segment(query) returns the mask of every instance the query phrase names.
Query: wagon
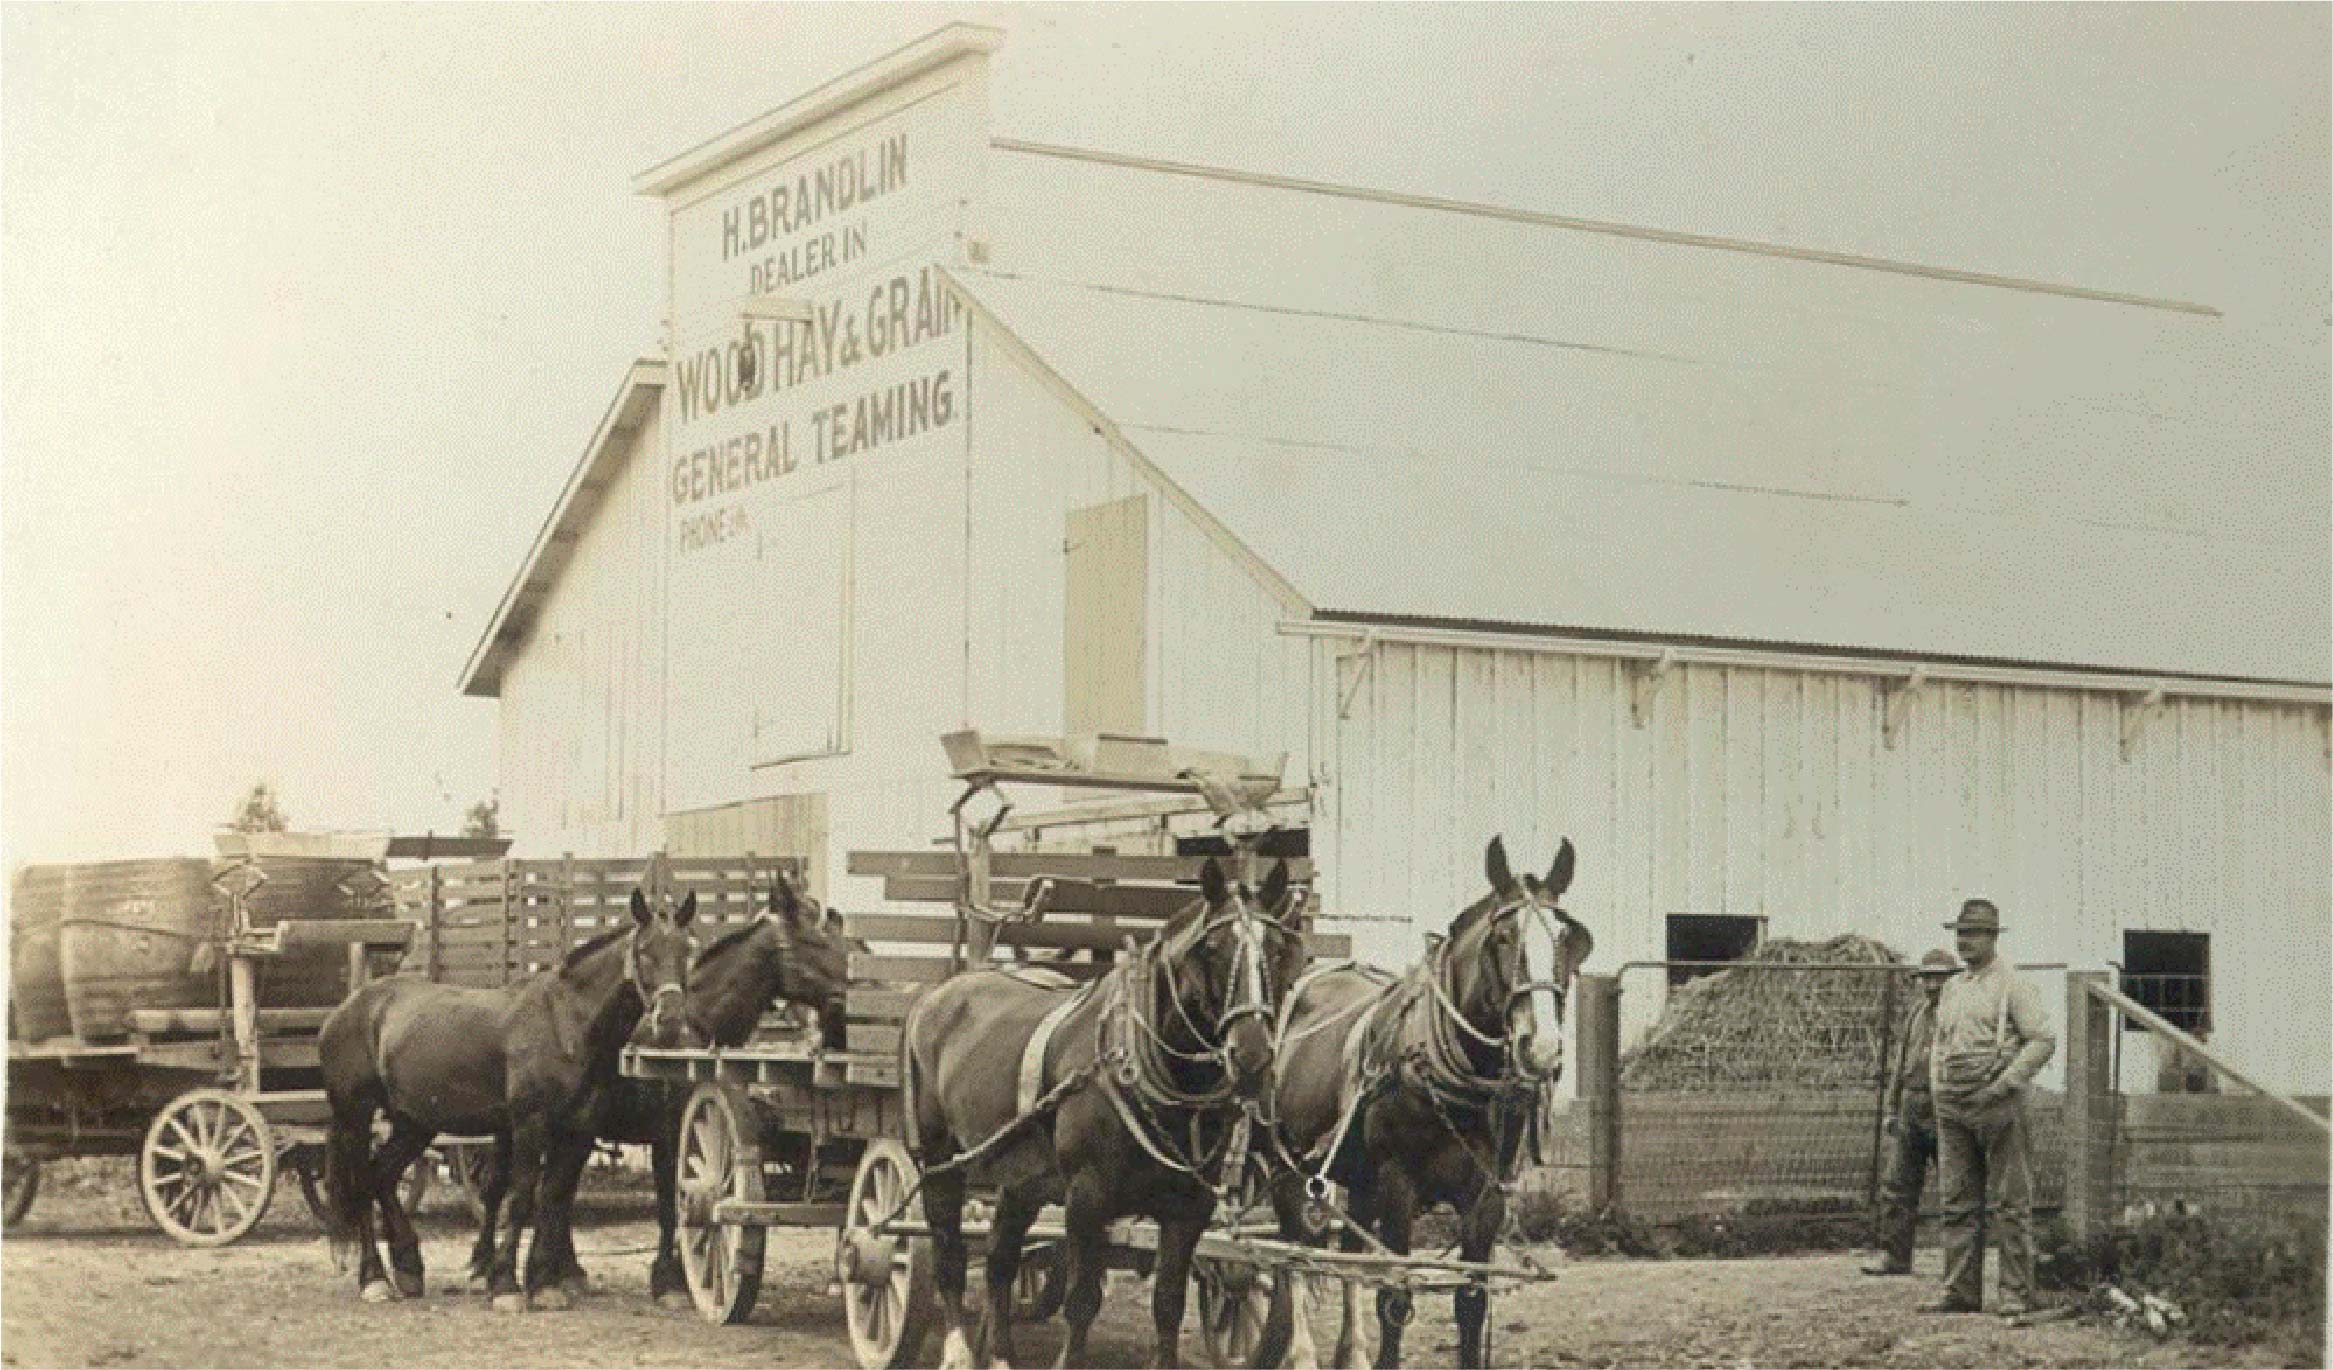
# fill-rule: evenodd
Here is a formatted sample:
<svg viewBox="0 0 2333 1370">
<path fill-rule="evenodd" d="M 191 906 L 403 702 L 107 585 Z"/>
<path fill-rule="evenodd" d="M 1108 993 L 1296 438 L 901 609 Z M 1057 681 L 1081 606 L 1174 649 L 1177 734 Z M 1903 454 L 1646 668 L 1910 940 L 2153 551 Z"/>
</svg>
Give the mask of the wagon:
<svg viewBox="0 0 2333 1370">
<path fill-rule="evenodd" d="M 221 834 L 221 861 L 177 860 L 27 868 L 17 879 L 5 1170 L 5 1221 L 12 1226 L 30 1212 L 45 1161 L 68 1156 L 135 1155 L 141 1199 L 157 1228 L 184 1244 L 219 1247 L 248 1234 L 268 1209 L 279 1173 L 290 1171 L 316 1208 L 327 1110 L 316 1072 L 318 1030 L 345 991 L 402 955 L 413 926 L 393 915 L 380 865 L 405 839 L 307 834 Z"/>
<path fill-rule="evenodd" d="M 855 1357 L 868 1368 L 911 1364 L 936 1315 L 929 1230 L 912 1200 L 919 1172 L 904 1143 L 899 1054 L 902 1019 L 921 992 L 963 968 L 1012 961 L 1041 964 L 1075 980 L 1104 974 L 1124 949 L 1193 899 L 1205 856 L 993 851 L 991 840 L 1012 809 L 1000 791 L 1007 784 L 1124 791 L 1141 798 L 1174 797 L 1253 817 L 1279 786 L 1279 767 L 1132 738 L 1003 738 L 966 731 L 943 739 L 963 792 L 951 809 L 954 850 L 851 852 L 850 874 L 883 879 L 886 902 L 929 910 L 846 915 L 846 927 L 862 949 L 853 953 L 843 1048 L 830 1050 L 815 1041 L 757 1042 L 726 1050 L 628 1050 L 623 1069 L 633 1077 L 692 1083 L 679 1126 L 679 1222 L 684 1270 L 697 1310 L 714 1323 L 742 1322 L 755 1305 L 768 1226 L 834 1228 L 835 1280 Z M 1271 1224 L 1211 1232 L 1195 1261 L 1203 1338 L 1219 1360 L 1254 1329 L 1246 1275 Z M 1060 1302 L 1062 1217 L 1049 1209 L 1030 1232 L 1017 1294 L 1023 1316 L 1050 1317 Z M 1112 1230 L 1112 1267 L 1147 1272 L 1155 1258 L 1155 1226 L 1128 1218 Z M 965 1233 L 976 1240 L 989 1230 L 985 1195 L 967 1203 Z M 1314 953 L 1345 954 L 1346 938 L 1312 934 Z M 1221 843 L 1252 863 L 1262 833 Z M 1298 856 L 1289 863 L 1299 888 L 1308 888 L 1312 863 Z M 985 795 L 996 808 L 984 821 L 969 816 Z"/>
</svg>

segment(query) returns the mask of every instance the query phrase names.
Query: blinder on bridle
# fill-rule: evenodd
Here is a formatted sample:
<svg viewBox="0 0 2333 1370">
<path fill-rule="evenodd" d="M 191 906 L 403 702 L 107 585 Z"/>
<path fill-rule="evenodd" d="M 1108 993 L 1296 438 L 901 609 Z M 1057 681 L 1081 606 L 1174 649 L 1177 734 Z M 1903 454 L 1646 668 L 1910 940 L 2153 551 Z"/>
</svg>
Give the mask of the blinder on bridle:
<svg viewBox="0 0 2333 1370">
<path fill-rule="evenodd" d="M 1270 969 L 1278 952 L 1270 946 L 1271 938 L 1296 939 L 1302 935 L 1285 925 L 1242 885 L 1230 888 L 1226 911 L 1193 923 L 1173 944 L 1162 948 L 1163 957 L 1170 965 L 1180 965 L 1215 934 L 1227 928 L 1234 932 L 1229 993 L 1223 995 L 1226 1007 L 1214 1017 L 1212 1037 L 1193 1016 L 1181 992 L 1170 995 L 1177 1015 L 1202 1050 L 1193 1054 L 1160 1045 L 1183 1060 L 1220 1060 L 1228 1051 L 1232 1028 L 1248 1017 L 1260 1018 L 1269 1026 L 1278 1011 L 1270 987 Z M 1302 890 L 1292 890 L 1287 897 L 1300 902 L 1305 896 Z"/>
<path fill-rule="evenodd" d="M 1458 1004 L 1452 1002 L 1440 974 L 1428 978 L 1449 1020 L 1476 1043 L 1501 1053 L 1507 1073 L 1536 1083 L 1554 1079 L 1563 1068 L 1560 1058 L 1543 1068 L 1535 1068 L 1521 1054 L 1514 1034 L 1509 1029 L 1516 1007 L 1538 993 L 1550 994 L 1560 1014 L 1568 998 L 1569 979 L 1564 968 L 1586 958 L 1584 948 L 1576 958 L 1565 955 L 1573 937 L 1587 938 L 1586 929 L 1561 909 L 1539 878 L 1526 874 L 1512 884 L 1512 894 L 1485 914 L 1478 925 L 1484 938 L 1491 937 L 1502 923 L 1513 922 L 1517 925 L 1511 955 L 1498 966 L 1507 987 L 1499 1007 L 1500 1032 L 1486 1033 L 1472 1024 Z M 1558 961 L 1550 970 L 1555 979 L 1532 976 L 1528 950 L 1533 931 L 1544 934 Z M 1455 950 L 1455 940 L 1442 943 L 1436 950 L 1447 959 Z"/>
</svg>

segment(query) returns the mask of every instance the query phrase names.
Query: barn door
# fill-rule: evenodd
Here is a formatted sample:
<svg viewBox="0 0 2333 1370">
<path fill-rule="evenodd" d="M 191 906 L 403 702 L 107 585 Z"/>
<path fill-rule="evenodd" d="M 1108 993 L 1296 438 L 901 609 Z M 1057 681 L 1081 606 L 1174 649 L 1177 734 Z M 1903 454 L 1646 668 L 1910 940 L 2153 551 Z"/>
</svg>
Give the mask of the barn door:
<svg viewBox="0 0 2333 1370">
<path fill-rule="evenodd" d="M 1147 496 L 1136 495 L 1068 512 L 1065 542 L 1064 656 L 1065 677 L 1065 731 L 1072 734 L 1104 732 L 1141 735 L 1146 724 L 1148 547 Z"/>
</svg>

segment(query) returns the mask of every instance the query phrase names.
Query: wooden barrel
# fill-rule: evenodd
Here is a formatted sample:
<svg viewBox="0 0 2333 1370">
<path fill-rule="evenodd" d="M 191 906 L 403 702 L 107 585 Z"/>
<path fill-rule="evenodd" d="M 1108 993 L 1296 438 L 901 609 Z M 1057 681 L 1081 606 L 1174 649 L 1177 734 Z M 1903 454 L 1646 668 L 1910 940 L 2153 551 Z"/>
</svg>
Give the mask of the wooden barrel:
<svg viewBox="0 0 2333 1370">
<path fill-rule="evenodd" d="M 373 916 L 372 908 L 361 898 L 364 882 L 353 878 L 373 867 L 369 860 L 270 855 L 258 858 L 258 865 L 269 879 L 248 898 L 251 924 L 261 930 L 286 919 L 335 921 Z M 335 945 L 300 948 L 260 962 L 257 977 L 258 1003 L 269 1008 L 333 1007 L 342 1001 L 349 989 L 346 950 Z M 342 887 L 353 882 L 356 893 Z"/>
<path fill-rule="evenodd" d="M 223 926 L 218 897 L 210 884 L 211 864 L 201 859 L 168 858 L 99 863 L 68 867 L 57 953 L 72 1034 L 88 1041 L 124 1036 L 130 1010 L 200 1007 L 219 1002 L 216 960 L 196 956 L 204 944 L 217 939 Z"/>
<path fill-rule="evenodd" d="M 55 866 L 28 866 L 19 871 L 12 882 L 10 900 L 10 1030 L 12 1038 L 31 1041 L 67 1036 L 71 1029 L 59 959 L 60 924 L 64 915 L 68 868 Z"/>
</svg>

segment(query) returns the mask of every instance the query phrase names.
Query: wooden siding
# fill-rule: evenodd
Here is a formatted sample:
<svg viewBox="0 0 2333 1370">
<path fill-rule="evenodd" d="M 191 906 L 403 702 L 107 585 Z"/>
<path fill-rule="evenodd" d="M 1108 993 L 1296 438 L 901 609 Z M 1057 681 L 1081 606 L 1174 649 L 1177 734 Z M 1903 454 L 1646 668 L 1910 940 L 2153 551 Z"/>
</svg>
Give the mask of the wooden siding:
<svg viewBox="0 0 2333 1370">
<path fill-rule="evenodd" d="M 596 513 L 581 530 L 573 557 L 541 607 L 530 636 L 512 657 L 501 682 L 499 791 L 502 823 L 521 856 L 573 851 L 591 856 L 651 852 L 662 844 L 665 662 L 664 609 L 665 542 L 661 426 L 653 418 L 626 439 L 630 450 L 613 469 Z"/>
<path fill-rule="evenodd" d="M 1147 496 L 1136 495 L 1068 512 L 1064 541 L 1065 576 L 1064 645 L 1066 731 L 1079 734 L 1104 732 L 1143 735 L 1146 720 L 1145 699 L 1148 622 L 1146 607 L 1149 577 Z"/>
<path fill-rule="evenodd" d="M 1502 831 L 1515 861 L 1542 867 L 1564 835 L 1579 844 L 1579 878 L 1566 904 L 1598 933 L 1594 970 L 1661 956 L 1667 913 L 1763 915 L 1773 937 L 1877 936 L 1908 956 L 1948 940 L 1939 925 L 1965 896 L 1985 895 L 2003 907 L 2013 960 L 2101 966 L 2119 957 L 2123 929 L 2199 930 L 2213 935 L 2214 1041 L 2286 1088 L 2317 1088 L 2333 1066 L 2323 1034 L 2286 1031 L 2333 1012 L 2333 897 L 2325 854 L 2329 828 L 2328 711 L 2316 706 L 2176 699 L 2137 722 L 2125 759 L 2125 700 L 2113 694 L 1935 683 L 1921 687 L 1894 746 L 1883 735 L 1884 694 L 1876 680 L 1782 670 L 1686 665 L 1669 671 L 1634 722 L 1630 666 L 1615 660 L 1497 650 L 1330 641 L 1318 644 L 1329 788 L 1315 839 L 1332 912 L 1407 918 L 1363 938 L 1363 952 L 1403 962 L 1420 939 L 1481 891 L 1481 848 Z M 1660 1004 L 1631 977 L 1627 1031 L 1642 1030 Z"/>
</svg>

